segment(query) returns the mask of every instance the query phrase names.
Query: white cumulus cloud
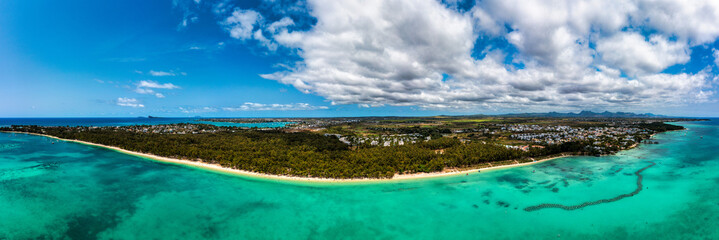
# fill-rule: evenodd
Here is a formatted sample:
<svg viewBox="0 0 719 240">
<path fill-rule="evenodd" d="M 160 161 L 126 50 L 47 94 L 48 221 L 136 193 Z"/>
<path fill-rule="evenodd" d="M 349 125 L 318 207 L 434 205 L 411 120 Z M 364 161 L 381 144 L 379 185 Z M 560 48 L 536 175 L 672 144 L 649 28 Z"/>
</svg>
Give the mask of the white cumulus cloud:
<svg viewBox="0 0 719 240">
<path fill-rule="evenodd" d="M 257 11 L 249 10 L 238 9 L 233 12 L 231 16 L 225 19 L 222 24 L 224 25 L 226 30 L 229 31 L 231 37 L 242 40 L 247 39 L 252 37 L 254 26 L 261 19 L 261 15 Z"/>
<path fill-rule="evenodd" d="M 137 99 L 133 98 L 125 98 L 121 97 L 117 99 L 116 104 L 119 106 L 123 106 L 136 108 L 140 108 L 144 107 L 144 105 L 140 103 Z"/>
<path fill-rule="evenodd" d="M 158 98 L 165 98 L 165 95 L 161 93 L 157 92 L 153 89 L 168 89 L 166 90 L 176 89 L 180 88 L 180 87 L 171 83 L 158 83 L 154 81 L 144 80 L 136 84 L 135 92 L 141 94 L 151 94 Z"/>
<path fill-rule="evenodd" d="M 276 32 L 281 29 L 285 28 L 289 26 L 294 25 L 294 21 L 290 18 L 289 17 L 285 17 L 283 18 L 270 24 L 267 28 L 268 31 L 273 33 Z"/>
<path fill-rule="evenodd" d="M 288 111 L 311 110 L 319 110 L 328 109 L 328 106 L 316 106 L 305 103 L 280 104 L 265 104 L 259 103 L 247 102 L 237 107 L 225 107 L 221 109 L 228 111 Z"/>
<path fill-rule="evenodd" d="M 161 84 L 154 81 L 144 80 L 142 81 L 140 81 L 140 82 L 137 86 L 141 88 L 150 88 L 169 89 L 176 89 L 181 88 L 171 83 L 167 83 Z"/>
<path fill-rule="evenodd" d="M 158 71 L 151 70 L 149 73 L 150 75 L 155 76 L 175 76 L 176 74 L 172 72 Z"/>
<path fill-rule="evenodd" d="M 434 0 L 308 0 L 307 5 L 308 13 L 318 21 L 307 30 L 292 30 L 293 20 L 288 16 L 267 25 L 258 11 L 237 9 L 222 22 L 234 39 L 256 39 L 271 51 L 279 47 L 294 49 L 302 60 L 286 70 L 260 75 L 292 86 L 303 92 L 320 95 L 335 104 L 357 104 L 361 106 L 418 106 L 426 108 L 454 108 L 516 109 L 523 110 L 596 107 L 620 109 L 704 101 L 712 96 L 712 74 L 707 70 L 696 73 L 667 74 L 662 72 L 670 66 L 691 61 L 690 48 L 715 41 L 719 35 L 719 1 L 640 0 L 632 1 L 606 0 L 481 0 L 467 12 Z M 492 46 L 493 42 L 479 42 L 484 46 L 476 46 L 479 37 L 506 41 L 512 49 Z M 484 57 L 476 57 L 476 49 L 483 49 Z M 235 109 L 251 108 L 250 104 Z"/>
<path fill-rule="evenodd" d="M 632 76 L 645 73 L 657 73 L 670 66 L 681 63 L 687 63 L 690 59 L 690 52 L 686 43 L 678 42 L 672 42 L 663 37 L 655 35 L 650 37 L 648 41 L 639 33 L 618 33 L 615 36 L 598 41 L 597 46 L 597 51 L 602 55 L 602 59 L 607 64 L 623 71 Z"/>
</svg>

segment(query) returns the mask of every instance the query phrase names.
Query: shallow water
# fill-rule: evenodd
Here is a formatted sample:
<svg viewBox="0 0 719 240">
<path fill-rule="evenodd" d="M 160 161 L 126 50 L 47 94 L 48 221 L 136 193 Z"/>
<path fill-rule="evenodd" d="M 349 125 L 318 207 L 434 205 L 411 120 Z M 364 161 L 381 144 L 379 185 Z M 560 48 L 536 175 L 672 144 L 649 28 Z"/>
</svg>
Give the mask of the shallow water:
<svg viewBox="0 0 719 240">
<path fill-rule="evenodd" d="M 661 144 L 645 145 L 613 156 L 597 157 L 570 157 L 523 167 L 488 171 L 462 176 L 373 184 L 334 185 L 322 184 L 297 184 L 234 176 L 152 161 L 100 148 L 35 136 L 0 133 L 0 239 L 52 238 L 93 239 L 333 239 L 341 238 L 362 239 L 444 239 L 448 238 L 537 239 L 719 239 L 719 145 L 719 120 L 708 122 L 680 123 L 690 129 L 660 134 L 655 137 Z M 629 193 L 637 189 L 635 172 L 650 165 L 649 160 L 658 164 L 642 171 L 644 189 L 635 196 L 570 211 L 559 209 L 545 209 L 529 212 L 523 208 L 544 203 L 574 205 Z"/>
</svg>

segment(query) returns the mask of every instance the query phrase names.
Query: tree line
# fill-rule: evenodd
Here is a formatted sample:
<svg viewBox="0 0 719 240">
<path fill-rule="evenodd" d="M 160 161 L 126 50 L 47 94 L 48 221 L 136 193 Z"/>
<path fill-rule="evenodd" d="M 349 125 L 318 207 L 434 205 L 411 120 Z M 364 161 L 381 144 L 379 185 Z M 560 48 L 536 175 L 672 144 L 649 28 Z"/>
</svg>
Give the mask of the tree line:
<svg viewBox="0 0 719 240">
<path fill-rule="evenodd" d="M 307 132 L 290 133 L 279 131 L 242 130 L 222 131 L 215 133 L 185 134 L 140 133 L 110 128 L 81 129 L 73 127 L 48 127 L 28 126 L 18 127 L 0 128 L 5 131 L 19 131 L 45 134 L 67 139 L 74 139 L 122 148 L 127 150 L 174 158 L 218 164 L 224 167 L 276 175 L 346 179 L 351 178 L 391 178 L 397 173 L 437 172 L 447 168 L 458 168 L 499 161 L 536 157 L 568 152 L 586 152 L 589 142 L 571 142 L 539 148 L 532 148 L 528 151 L 507 148 L 501 145 L 476 142 L 464 143 L 452 138 L 439 138 L 408 145 L 384 147 L 352 148 L 339 141 L 336 137 Z"/>
</svg>

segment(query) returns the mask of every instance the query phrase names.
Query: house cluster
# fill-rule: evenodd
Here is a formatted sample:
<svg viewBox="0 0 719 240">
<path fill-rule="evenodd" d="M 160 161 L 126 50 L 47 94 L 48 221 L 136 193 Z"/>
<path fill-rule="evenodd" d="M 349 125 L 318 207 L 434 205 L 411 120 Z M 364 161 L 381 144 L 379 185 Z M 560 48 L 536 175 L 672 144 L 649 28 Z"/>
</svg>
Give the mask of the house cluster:
<svg viewBox="0 0 719 240">
<path fill-rule="evenodd" d="M 218 128 L 213 128 L 201 127 L 200 125 L 188 124 L 173 124 L 169 125 L 132 126 L 120 127 L 118 128 L 123 128 L 127 131 L 133 132 L 152 133 L 175 134 L 190 134 L 211 133 L 215 133 L 221 130 Z"/>
<path fill-rule="evenodd" d="M 399 146 L 407 144 L 415 143 L 424 140 L 430 140 L 424 138 L 419 134 L 414 133 L 412 134 L 396 134 L 388 135 L 366 136 L 343 136 L 339 134 L 324 134 L 327 135 L 332 135 L 337 137 L 341 141 L 346 144 L 355 146 L 360 145 L 368 144 L 374 146 Z"/>
<path fill-rule="evenodd" d="M 350 123 L 355 123 L 361 121 L 357 119 L 302 119 L 298 121 L 295 119 L 297 123 L 289 127 L 293 129 L 306 130 L 320 130 L 330 126 L 339 125 Z"/>
<path fill-rule="evenodd" d="M 536 125 L 535 125 L 513 124 L 515 125 L 499 125 L 502 131 L 517 132 L 540 131 L 555 131 L 559 132 L 564 131 L 570 131 L 573 129 L 572 128 L 568 126 L 556 125 L 558 126 Z"/>
<path fill-rule="evenodd" d="M 529 151 L 531 147 L 532 148 L 544 148 L 544 146 L 538 145 L 522 145 L 518 146 L 512 145 L 502 145 L 506 148 L 511 149 L 515 149 L 525 151 Z"/>
<path fill-rule="evenodd" d="M 104 127 L 90 126 L 83 126 L 73 127 L 77 131 L 90 131 L 96 129 L 108 129 L 118 131 L 123 131 L 139 133 L 149 133 L 172 134 L 191 134 L 210 133 L 214 133 L 222 131 L 227 131 L 227 128 L 193 124 L 171 124 L 167 125 L 144 125 L 122 126 L 108 126 Z"/>
<path fill-rule="evenodd" d="M 317 131 L 325 128 L 331 126 L 359 122 L 359 119 L 347 118 L 306 118 L 302 119 L 298 118 L 244 118 L 240 119 L 234 118 L 213 118 L 209 119 L 202 119 L 203 121 L 220 122 L 243 123 L 260 123 L 281 122 L 290 123 L 284 126 L 289 129 L 300 130 L 312 130 Z"/>
<path fill-rule="evenodd" d="M 573 141 L 594 141 L 597 145 L 607 141 L 611 141 L 619 143 L 623 145 L 634 143 L 635 139 L 633 135 L 641 133 L 646 133 L 646 131 L 638 128 L 614 127 L 601 127 L 579 128 L 564 126 L 546 126 L 528 125 L 525 127 L 518 127 L 506 128 L 509 131 L 522 133 L 515 133 L 510 135 L 510 138 L 520 140 L 546 144 L 558 144 Z"/>
</svg>

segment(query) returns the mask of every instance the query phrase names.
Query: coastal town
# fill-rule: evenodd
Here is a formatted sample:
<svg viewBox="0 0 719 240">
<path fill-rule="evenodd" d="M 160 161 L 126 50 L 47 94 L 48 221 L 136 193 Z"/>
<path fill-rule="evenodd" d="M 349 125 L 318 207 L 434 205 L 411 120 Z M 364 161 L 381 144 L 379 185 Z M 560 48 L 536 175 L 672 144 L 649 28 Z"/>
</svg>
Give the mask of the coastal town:
<svg viewBox="0 0 719 240">
<path fill-rule="evenodd" d="M 201 119 L 200 123 L 191 122 L 174 124 L 119 126 L 104 127 L 90 126 L 64 127 L 64 131 L 85 132 L 111 130 L 109 131 L 148 134 L 169 134 L 174 135 L 232 133 L 247 131 L 276 132 L 288 134 L 302 132 L 318 134 L 323 137 L 336 140 L 353 149 L 359 148 L 390 147 L 418 144 L 440 139 L 453 139 L 462 144 L 475 143 L 496 145 L 509 149 L 527 152 L 533 149 L 538 149 L 570 143 L 581 143 L 586 151 L 593 155 L 608 154 L 631 148 L 664 128 L 658 129 L 652 126 L 672 126 L 662 122 L 682 119 L 637 119 L 597 118 L 588 119 L 574 118 L 567 119 L 557 118 L 473 118 L 469 117 L 421 118 L 315 118 L 243 119 Z M 3 130 L 22 131 L 37 131 L 46 134 L 47 128 L 28 130 L 34 126 L 14 126 Z M 221 123 L 244 123 L 243 127 L 225 126 Z M 271 127 L 260 127 L 269 122 L 285 124 Z"/>
</svg>

